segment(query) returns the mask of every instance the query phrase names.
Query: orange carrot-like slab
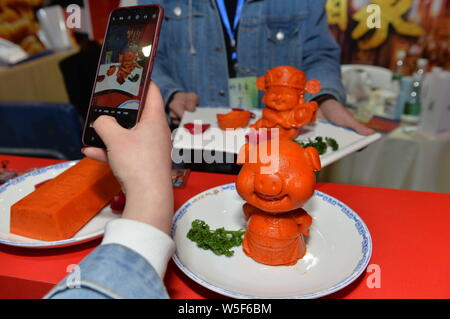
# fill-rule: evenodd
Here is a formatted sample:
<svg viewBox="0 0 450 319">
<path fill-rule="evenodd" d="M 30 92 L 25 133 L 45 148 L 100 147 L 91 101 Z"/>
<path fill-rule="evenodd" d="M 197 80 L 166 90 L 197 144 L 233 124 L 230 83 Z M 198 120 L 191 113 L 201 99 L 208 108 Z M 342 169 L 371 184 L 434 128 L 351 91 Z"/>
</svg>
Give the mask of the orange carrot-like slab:
<svg viewBox="0 0 450 319">
<path fill-rule="evenodd" d="M 84 158 L 78 163 L 53 179 L 49 181 L 21 200 L 14 204 L 11 208 L 10 232 L 15 234 L 41 240 L 52 241 L 70 238 L 101 210 L 120 190 L 120 186 L 113 175 L 109 165 L 88 158 Z"/>
</svg>

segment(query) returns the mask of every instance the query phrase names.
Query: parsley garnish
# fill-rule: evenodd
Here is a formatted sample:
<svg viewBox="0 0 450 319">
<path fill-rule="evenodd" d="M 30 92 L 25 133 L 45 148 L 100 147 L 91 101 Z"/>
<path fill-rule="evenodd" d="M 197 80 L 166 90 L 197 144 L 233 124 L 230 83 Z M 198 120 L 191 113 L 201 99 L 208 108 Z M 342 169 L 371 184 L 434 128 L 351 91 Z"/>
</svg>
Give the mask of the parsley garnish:
<svg viewBox="0 0 450 319">
<path fill-rule="evenodd" d="M 333 138 L 327 137 L 325 139 L 327 143 L 327 145 L 331 147 L 333 151 L 334 151 L 338 150 L 339 146 L 337 142 Z"/>
<path fill-rule="evenodd" d="M 215 230 L 210 230 L 210 226 L 203 221 L 197 219 L 192 222 L 192 227 L 187 234 L 187 238 L 197 243 L 197 246 L 201 248 L 206 250 L 210 249 L 217 255 L 233 256 L 234 252 L 230 249 L 236 246 L 240 246 L 242 242 L 242 237 L 245 232 L 244 230 L 230 231 L 226 230 L 222 227 Z"/>
<path fill-rule="evenodd" d="M 317 149 L 318 153 L 322 156 L 326 151 L 329 145 L 332 149 L 334 151 L 338 150 L 339 146 L 335 139 L 328 137 L 324 138 L 319 136 L 312 140 L 310 138 L 305 142 L 304 142 L 293 140 L 305 148 L 311 146 Z"/>
</svg>

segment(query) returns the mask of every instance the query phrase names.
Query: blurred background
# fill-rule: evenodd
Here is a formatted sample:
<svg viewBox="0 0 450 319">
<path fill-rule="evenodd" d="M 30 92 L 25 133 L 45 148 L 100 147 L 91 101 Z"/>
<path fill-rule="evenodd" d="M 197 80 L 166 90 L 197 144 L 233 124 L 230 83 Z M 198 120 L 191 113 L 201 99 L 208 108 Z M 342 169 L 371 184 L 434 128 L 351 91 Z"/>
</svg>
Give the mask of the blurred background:
<svg viewBox="0 0 450 319">
<path fill-rule="evenodd" d="M 327 0 L 326 9 L 331 30 L 342 49 L 342 74 L 347 93 L 347 105 L 360 121 L 384 134 L 382 139 L 372 145 L 325 168 L 319 175 L 320 181 L 381 187 L 450 193 L 450 0 Z M 0 0 L 0 154 L 7 154 L 65 159 L 80 159 L 82 122 L 86 114 L 109 12 L 120 5 L 134 5 L 137 1 L 99 0 Z M 365 22 L 369 15 L 367 6 L 377 4 L 386 18 L 382 19 L 380 28 L 370 29 Z M 8 175 L 8 163 L 4 162 L 0 168 L 0 174 Z"/>
</svg>

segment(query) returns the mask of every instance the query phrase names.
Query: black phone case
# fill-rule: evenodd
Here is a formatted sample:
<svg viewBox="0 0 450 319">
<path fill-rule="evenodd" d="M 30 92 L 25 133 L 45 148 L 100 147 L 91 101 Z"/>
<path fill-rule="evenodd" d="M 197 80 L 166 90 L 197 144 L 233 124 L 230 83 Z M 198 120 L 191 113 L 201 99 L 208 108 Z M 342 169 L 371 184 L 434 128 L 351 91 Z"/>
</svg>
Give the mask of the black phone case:
<svg viewBox="0 0 450 319">
<path fill-rule="evenodd" d="M 155 34 L 153 44 L 152 42 L 153 47 L 148 65 L 148 69 L 147 73 L 143 87 L 143 94 L 141 98 L 135 125 L 139 120 L 143 110 L 144 106 L 142 102 L 146 100 L 147 95 L 150 83 L 151 83 L 151 75 L 153 70 L 154 62 L 157 50 L 160 34 L 161 27 L 164 15 L 164 8 L 159 5 L 148 5 L 146 6 L 138 6 L 124 7 L 113 10 L 110 14 L 105 34 L 105 40 L 107 35 L 111 21 L 112 16 L 115 12 L 120 11 L 132 10 L 145 7 L 154 7 L 158 8 L 158 17 L 156 26 L 155 30 Z M 84 125 L 82 140 L 83 145 L 96 147 L 106 149 L 105 145 L 99 136 L 94 132 L 96 139 L 95 141 L 86 141 L 87 130 L 88 130 L 90 123 L 90 118 L 92 110 L 92 103 L 96 82 L 94 82 L 90 100 L 89 107 Z M 101 61 L 104 51 L 106 41 L 104 41 L 101 52 L 98 64 L 97 66 L 96 77 L 97 78 L 99 72 Z"/>
</svg>

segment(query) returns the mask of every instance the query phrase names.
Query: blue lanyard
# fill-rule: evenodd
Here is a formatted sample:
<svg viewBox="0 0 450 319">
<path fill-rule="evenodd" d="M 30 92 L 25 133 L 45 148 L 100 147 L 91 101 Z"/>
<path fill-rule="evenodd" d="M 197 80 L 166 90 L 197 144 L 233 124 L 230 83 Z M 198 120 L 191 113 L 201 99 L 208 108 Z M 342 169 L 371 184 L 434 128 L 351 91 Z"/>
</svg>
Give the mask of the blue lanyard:
<svg viewBox="0 0 450 319">
<path fill-rule="evenodd" d="M 230 22 L 224 2 L 224 0 L 216 0 L 220 15 L 221 15 L 222 21 L 226 30 L 230 40 L 230 44 L 233 49 L 236 47 L 236 38 L 235 36 L 241 15 L 245 0 L 238 0 L 235 16 L 232 29 L 230 25 Z M 232 60 L 237 60 L 237 53 L 233 51 L 232 56 Z"/>
</svg>

